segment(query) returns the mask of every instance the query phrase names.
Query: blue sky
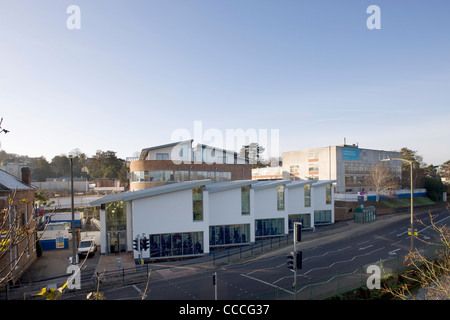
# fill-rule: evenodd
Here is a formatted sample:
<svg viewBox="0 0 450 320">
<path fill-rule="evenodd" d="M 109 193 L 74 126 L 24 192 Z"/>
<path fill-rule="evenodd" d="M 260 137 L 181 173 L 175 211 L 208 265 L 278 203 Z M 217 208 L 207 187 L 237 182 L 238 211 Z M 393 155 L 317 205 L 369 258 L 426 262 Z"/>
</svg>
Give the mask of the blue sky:
<svg viewBox="0 0 450 320">
<path fill-rule="evenodd" d="M 11 132 L 0 136 L 1 148 L 8 152 L 50 158 L 77 148 L 89 155 L 95 154 L 96 150 L 113 150 L 123 159 L 146 147 L 170 142 L 172 133 L 179 128 L 194 132 L 194 121 L 201 121 L 203 129 L 216 129 L 224 133 L 228 129 L 279 129 L 281 152 L 342 144 L 345 139 L 364 148 L 396 150 L 406 147 L 419 152 L 427 163 L 438 165 L 450 159 L 449 136 L 450 112 L 450 2 L 443 0 L 416 1 L 348 0 L 344 1 L 296 0 L 150 0 L 143 1 L 57 0 L 24 1 L 0 0 L 0 116 L 4 117 L 3 126 Z M 77 4 L 81 10 L 81 30 L 69 30 L 66 26 L 67 6 Z M 381 30 L 368 30 L 366 22 L 370 15 L 366 11 L 370 5 L 379 5 L 381 12 Z"/>
</svg>

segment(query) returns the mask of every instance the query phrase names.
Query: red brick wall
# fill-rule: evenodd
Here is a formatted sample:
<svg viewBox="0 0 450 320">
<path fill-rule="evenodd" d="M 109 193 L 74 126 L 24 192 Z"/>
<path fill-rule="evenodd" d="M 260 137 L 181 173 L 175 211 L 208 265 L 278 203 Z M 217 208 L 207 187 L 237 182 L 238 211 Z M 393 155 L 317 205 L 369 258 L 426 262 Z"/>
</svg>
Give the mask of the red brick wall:
<svg viewBox="0 0 450 320">
<path fill-rule="evenodd" d="M 35 238 L 35 229 L 36 225 L 34 219 L 34 190 L 18 190 L 15 194 L 11 191 L 6 191 L 0 192 L 0 211 L 1 209 L 0 224 L 6 218 L 5 225 L 2 224 L 2 231 L 9 231 L 9 215 L 12 221 L 14 220 L 14 215 L 8 208 L 8 198 L 12 198 L 12 204 L 11 208 L 15 208 L 16 216 L 18 220 L 16 220 L 16 228 L 12 229 L 14 231 L 9 239 L 13 239 L 12 243 L 16 245 L 11 249 L 11 253 L 7 250 L 9 246 L 4 244 L 0 248 L 4 250 L 0 254 L 0 270 L 3 270 L 3 266 L 9 266 L 2 272 L 0 271 L 0 279 L 5 277 L 10 269 L 9 265 L 11 264 L 10 258 L 11 254 L 14 259 L 21 256 L 18 264 L 10 276 L 14 283 L 20 276 L 37 258 L 34 242 Z M 25 215 L 28 211 L 28 216 L 25 220 Z M 26 249 L 29 244 L 29 250 Z M 9 214 L 5 213 L 10 212 Z"/>
</svg>

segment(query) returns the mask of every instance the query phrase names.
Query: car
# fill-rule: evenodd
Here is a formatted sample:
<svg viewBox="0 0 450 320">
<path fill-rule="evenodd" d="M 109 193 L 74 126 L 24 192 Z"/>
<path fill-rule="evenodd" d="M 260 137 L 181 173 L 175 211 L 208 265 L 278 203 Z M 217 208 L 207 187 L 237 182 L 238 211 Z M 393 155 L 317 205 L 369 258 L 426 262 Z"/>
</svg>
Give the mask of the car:
<svg viewBox="0 0 450 320">
<path fill-rule="evenodd" d="M 97 252 L 97 247 L 95 243 L 95 239 L 92 237 L 84 237 L 80 242 L 78 248 L 78 255 L 79 257 L 89 255 L 87 256 L 95 255 L 96 250 Z"/>
</svg>

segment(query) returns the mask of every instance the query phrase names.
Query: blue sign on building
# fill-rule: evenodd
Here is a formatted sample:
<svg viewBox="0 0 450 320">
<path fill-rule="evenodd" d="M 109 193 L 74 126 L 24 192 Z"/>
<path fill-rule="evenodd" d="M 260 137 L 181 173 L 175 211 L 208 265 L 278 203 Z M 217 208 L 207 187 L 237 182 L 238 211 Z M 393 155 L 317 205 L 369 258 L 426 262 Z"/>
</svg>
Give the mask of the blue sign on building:
<svg viewBox="0 0 450 320">
<path fill-rule="evenodd" d="M 359 149 L 347 148 L 342 148 L 342 159 L 345 160 L 360 160 L 360 151 Z"/>
</svg>

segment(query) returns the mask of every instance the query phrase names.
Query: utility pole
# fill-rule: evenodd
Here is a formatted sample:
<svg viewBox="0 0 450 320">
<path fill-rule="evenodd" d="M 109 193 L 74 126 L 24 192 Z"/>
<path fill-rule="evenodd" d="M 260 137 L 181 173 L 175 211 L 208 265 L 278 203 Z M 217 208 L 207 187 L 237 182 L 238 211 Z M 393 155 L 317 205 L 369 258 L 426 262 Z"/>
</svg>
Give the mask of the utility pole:
<svg viewBox="0 0 450 320">
<path fill-rule="evenodd" d="M 294 269 L 293 267 L 294 275 L 294 280 L 293 284 L 294 294 L 294 300 L 297 300 L 297 291 L 296 287 L 297 273 L 297 268 L 299 267 L 298 262 L 298 257 L 299 253 L 297 251 L 297 242 L 301 242 L 301 235 L 302 223 L 298 222 L 294 222 L 294 232 L 293 236 L 294 248 Z"/>
<path fill-rule="evenodd" d="M 73 171 L 73 156 L 69 155 L 70 163 L 71 183 L 71 208 L 72 228 L 72 264 L 75 265 L 76 263 L 76 251 L 75 230 L 75 223 L 74 202 L 74 192 Z"/>
<path fill-rule="evenodd" d="M 213 284 L 215 288 L 215 299 L 216 301 L 218 297 L 217 296 L 217 273 L 216 271 L 213 275 Z"/>
</svg>

